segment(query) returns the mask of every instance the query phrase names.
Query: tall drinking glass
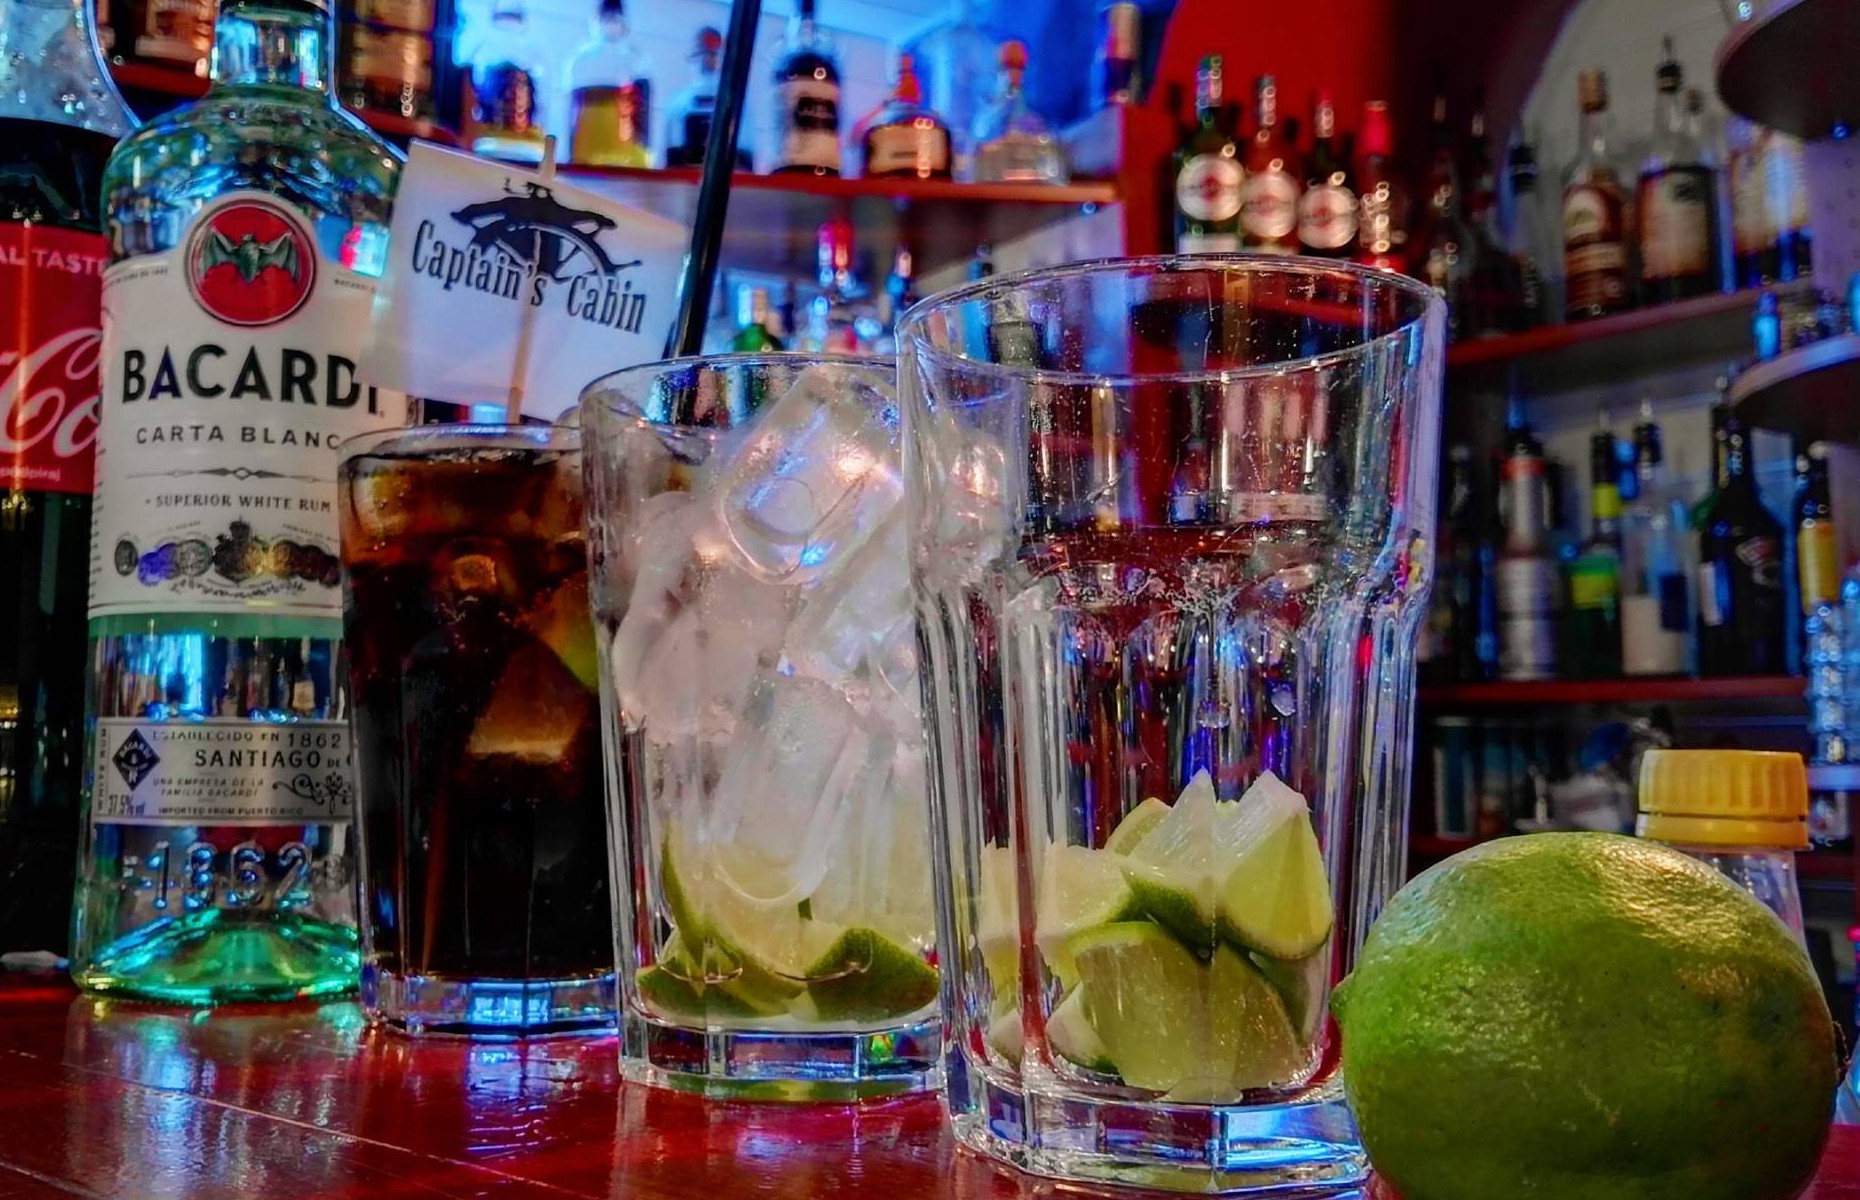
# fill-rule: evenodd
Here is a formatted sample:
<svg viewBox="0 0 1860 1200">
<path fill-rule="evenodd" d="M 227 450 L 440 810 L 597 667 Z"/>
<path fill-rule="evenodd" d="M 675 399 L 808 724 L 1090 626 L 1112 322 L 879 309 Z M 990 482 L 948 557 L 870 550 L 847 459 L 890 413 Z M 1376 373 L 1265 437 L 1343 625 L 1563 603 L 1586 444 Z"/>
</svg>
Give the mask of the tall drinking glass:
<svg viewBox="0 0 1860 1200">
<path fill-rule="evenodd" d="M 616 881 L 621 881 L 620 953 L 625 1067 L 630 1078 L 720 1097 L 847 1100 L 934 1086 L 939 1046 L 927 802 L 913 608 L 907 571 L 893 366 L 889 361 L 731 356 L 660 363 L 619 372 L 589 386 L 580 412 L 588 441 L 591 555 L 608 757 Z"/>
<path fill-rule="evenodd" d="M 388 431 L 347 442 L 338 472 L 345 629 L 350 649 L 363 868 L 363 1002 L 371 1018 L 410 1032 L 490 1037 L 597 1031 L 614 1027 L 614 975 L 595 656 L 588 592 L 579 431 L 572 428 L 442 425 Z"/>
<path fill-rule="evenodd" d="M 1088 264 L 985 281 L 926 301 L 911 312 L 901 336 L 907 511 L 925 676 L 950 1111 L 963 1141 L 1046 1174 L 1201 1191 L 1241 1191 L 1360 1181 L 1368 1166 L 1342 1095 L 1327 997 L 1399 876 L 1414 671 L 1410 648 L 1428 591 L 1442 345 L 1442 303 L 1424 286 L 1391 275 L 1315 261 L 1199 256 Z"/>
</svg>

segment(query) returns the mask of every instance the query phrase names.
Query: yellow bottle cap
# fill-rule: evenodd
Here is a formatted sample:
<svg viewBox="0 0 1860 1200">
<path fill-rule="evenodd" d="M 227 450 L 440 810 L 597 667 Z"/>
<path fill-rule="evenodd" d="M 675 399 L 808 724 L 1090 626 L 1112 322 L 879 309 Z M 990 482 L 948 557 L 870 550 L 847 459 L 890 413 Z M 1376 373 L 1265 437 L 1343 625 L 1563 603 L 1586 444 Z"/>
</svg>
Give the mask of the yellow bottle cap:
<svg viewBox="0 0 1860 1200">
<path fill-rule="evenodd" d="M 1669 843 L 1706 846 L 1751 847 L 1803 850 L 1809 847 L 1807 827 L 1808 795 L 1804 760 L 1798 754 L 1734 750 L 1654 750 L 1643 755 L 1638 789 L 1640 814 L 1637 826 L 1638 836 Z"/>
</svg>

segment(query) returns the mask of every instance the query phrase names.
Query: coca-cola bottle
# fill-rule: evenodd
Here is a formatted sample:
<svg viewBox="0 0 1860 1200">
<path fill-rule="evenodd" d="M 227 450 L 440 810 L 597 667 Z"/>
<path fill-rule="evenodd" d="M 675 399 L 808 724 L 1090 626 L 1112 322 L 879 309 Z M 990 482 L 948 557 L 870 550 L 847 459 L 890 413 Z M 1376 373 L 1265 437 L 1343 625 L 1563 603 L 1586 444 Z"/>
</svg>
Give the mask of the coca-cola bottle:
<svg viewBox="0 0 1860 1200">
<path fill-rule="evenodd" d="M 99 178 L 112 147 L 134 121 L 106 73 L 85 0 L 0 0 L 0 622 L 0 845 L 0 950 L 63 950 L 67 944 L 82 769 L 85 651 L 93 445 L 97 416 L 101 274 L 108 257 L 100 220 Z"/>
</svg>

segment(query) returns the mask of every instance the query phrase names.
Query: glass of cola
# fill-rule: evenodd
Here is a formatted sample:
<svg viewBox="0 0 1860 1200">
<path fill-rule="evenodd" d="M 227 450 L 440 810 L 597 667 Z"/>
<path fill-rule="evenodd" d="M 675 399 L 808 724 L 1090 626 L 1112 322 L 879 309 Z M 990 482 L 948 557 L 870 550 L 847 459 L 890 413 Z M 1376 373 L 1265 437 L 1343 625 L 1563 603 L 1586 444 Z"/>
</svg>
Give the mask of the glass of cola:
<svg viewBox="0 0 1860 1200">
<path fill-rule="evenodd" d="M 363 865 L 363 1002 L 372 1020 L 411 1033 L 504 1037 L 610 1030 L 614 1021 L 614 947 L 608 885 L 596 660 L 588 597 L 579 430 L 570 427 L 451 425 L 397 429 L 349 441 L 339 475 L 345 628 L 350 651 Z"/>
</svg>

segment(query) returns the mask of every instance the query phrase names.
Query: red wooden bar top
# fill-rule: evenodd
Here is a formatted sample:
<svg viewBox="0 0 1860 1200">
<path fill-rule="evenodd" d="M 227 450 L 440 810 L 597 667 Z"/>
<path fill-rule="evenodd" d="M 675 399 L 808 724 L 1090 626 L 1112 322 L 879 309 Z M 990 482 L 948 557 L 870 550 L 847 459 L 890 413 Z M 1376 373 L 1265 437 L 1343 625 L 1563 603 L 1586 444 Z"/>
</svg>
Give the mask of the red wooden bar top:
<svg viewBox="0 0 1860 1200">
<path fill-rule="evenodd" d="M 612 1038 L 518 1045 L 419 1044 L 368 1030 L 353 1003 L 193 1013 L 81 998 L 56 977 L 0 978 L 0 1200 L 88 1197 L 291 1200 L 302 1198 L 561 1200 L 572 1197 L 637 1200 L 916 1200 L 933 1197 L 979 1200 L 1058 1196 L 1057 1185 L 999 1169 L 957 1150 L 931 1096 L 854 1108 L 715 1104 L 619 1082 Z M 1860 1129 L 1837 1128 L 1810 1200 L 1860 1200 Z"/>
</svg>

